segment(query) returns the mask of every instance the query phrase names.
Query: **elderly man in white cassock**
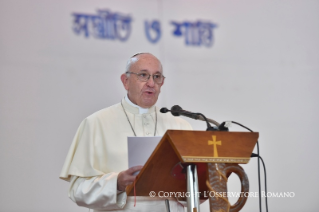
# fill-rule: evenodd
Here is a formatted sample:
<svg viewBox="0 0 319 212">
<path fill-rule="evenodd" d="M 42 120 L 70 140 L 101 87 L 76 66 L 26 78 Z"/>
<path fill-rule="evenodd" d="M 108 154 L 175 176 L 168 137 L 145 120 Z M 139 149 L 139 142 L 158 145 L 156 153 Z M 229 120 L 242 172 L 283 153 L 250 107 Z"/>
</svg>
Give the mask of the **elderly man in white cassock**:
<svg viewBox="0 0 319 212">
<path fill-rule="evenodd" d="M 142 169 L 142 165 L 128 168 L 127 139 L 128 136 L 163 136 L 167 129 L 186 130 L 192 130 L 190 124 L 181 118 L 175 117 L 168 113 L 163 114 L 159 112 L 159 108 L 155 106 L 162 86 L 165 78 L 163 74 L 161 62 L 154 56 L 148 53 L 140 53 L 131 57 L 127 63 L 126 72 L 120 76 L 124 87 L 127 91 L 127 95 L 119 103 L 94 113 L 82 121 L 77 131 L 68 153 L 59 178 L 69 181 L 70 185 L 68 195 L 77 205 L 89 208 L 96 212 L 99 211 L 120 211 L 161 212 L 166 211 L 165 200 L 158 197 L 153 198 L 136 196 L 136 204 L 134 207 L 134 197 L 128 197 L 125 191 L 126 186 L 132 184 L 135 179 L 133 173 Z M 183 205 L 173 198 L 169 199 L 171 211 L 184 212 Z"/>
</svg>

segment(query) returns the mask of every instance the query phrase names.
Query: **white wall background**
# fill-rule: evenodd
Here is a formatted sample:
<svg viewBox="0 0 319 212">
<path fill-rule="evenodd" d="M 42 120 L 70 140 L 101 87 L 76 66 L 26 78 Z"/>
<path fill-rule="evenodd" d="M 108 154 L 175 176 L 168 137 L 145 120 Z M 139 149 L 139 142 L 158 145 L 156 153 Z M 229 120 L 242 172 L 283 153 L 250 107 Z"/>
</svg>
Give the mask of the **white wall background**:
<svg viewBox="0 0 319 212">
<path fill-rule="evenodd" d="M 319 0 L 292 0 L 192 1 L 170 0 L 154 1 L 141 0 L 99 1 L 69 0 L 65 1 L 15 0 L 0 0 L 0 178 L 0 211 L 28 211 L 32 212 L 55 211 L 88 211 L 78 207 L 67 197 L 68 184 L 58 178 L 64 160 L 74 134 L 81 120 L 95 111 L 119 102 L 125 93 L 119 78 L 124 69 L 127 58 L 137 52 L 152 52 L 162 60 L 166 79 L 158 105 L 169 107 L 177 103 L 187 110 L 201 112 L 218 121 L 235 120 L 260 133 L 260 149 L 267 166 L 268 182 L 268 192 L 295 192 L 295 198 L 269 198 L 269 211 L 318 211 L 319 170 L 317 166 L 319 102 L 318 98 L 319 62 Z M 94 39 L 75 35 L 72 30 L 72 12 L 96 14 L 96 9 L 105 9 L 130 15 L 133 19 L 131 36 L 127 42 Z M 172 37 L 173 26 L 169 24 L 171 20 L 180 21 L 209 20 L 219 25 L 214 31 L 215 41 L 211 48 L 185 46 L 183 38 Z M 143 25 L 145 19 L 157 19 L 161 21 L 163 33 L 160 43 L 150 44 L 145 37 Z M 256 158 L 249 163 L 243 166 L 249 176 L 251 191 L 258 191 Z M 250 198 L 242 211 L 258 211 L 258 198 Z M 231 176 L 229 190 L 239 191 L 238 178 Z M 204 130 L 205 123 L 189 120 L 195 129 Z M 208 205 L 204 204 L 201 211 L 208 211 Z M 232 131 L 242 129 L 233 126 Z"/>
</svg>

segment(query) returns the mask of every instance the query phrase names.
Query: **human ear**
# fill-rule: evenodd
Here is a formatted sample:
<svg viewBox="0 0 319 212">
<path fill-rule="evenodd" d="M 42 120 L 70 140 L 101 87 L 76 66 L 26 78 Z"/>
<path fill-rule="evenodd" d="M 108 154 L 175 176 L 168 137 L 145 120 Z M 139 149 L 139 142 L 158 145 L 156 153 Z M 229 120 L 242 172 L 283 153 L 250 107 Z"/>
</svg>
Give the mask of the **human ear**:
<svg viewBox="0 0 319 212">
<path fill-rule="evenodd" d="M 121 80 L 125 89 L 128 90 L 128 86 L 129 82 L 128 83 L 129 80 L 126 74 L 124 73 L 123 73 L 120 78 L 121 78 Z"/>
<path fill-rule="evenodd" d="M 164 77 L 163 81 L 160 86 L 163 86 L 165 79 Z"/>
</svg>

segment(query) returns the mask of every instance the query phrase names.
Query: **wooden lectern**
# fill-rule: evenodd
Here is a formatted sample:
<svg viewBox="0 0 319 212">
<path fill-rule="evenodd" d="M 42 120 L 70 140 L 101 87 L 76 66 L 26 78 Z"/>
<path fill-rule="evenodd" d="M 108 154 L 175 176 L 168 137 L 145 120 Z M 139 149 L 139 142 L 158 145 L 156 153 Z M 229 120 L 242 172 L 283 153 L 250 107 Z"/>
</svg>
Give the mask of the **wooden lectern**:
<svg viewBox="0 0 319 212">
<path fill-rule="evenodd" d="M 185 200 L 187 189 L 187 181 L 185 167 L 191 164 L 196 164 L 199 196 L 200 200 L 210 198 L 210 211 L 238 211 L 242 208 L 246 201 L 246 197 L 241 197 L 234 206 L 230 206 L 227 197 L 219 196 L 215 194 L 223 195 L 221 192 L 227 192 L 227 179 L 232 172 L 235 172 L 239 177 L 242 183 L 242 192 L 248 192 L 249 186 L 247 175 L 242 176 L 237 173 L 243 168 L 237 165 L 249 163 L 250 157 L 258 138 L 258 133 L 245 132 L 201 131 L 168 130 L 163 137 L 153 152 L 135 180 L 135 188 L 136 196 L 150 196 L 151 191 L 153 195 L 164 194 L 167 192 L 173 192 L 178 199 Z M 126 188 L 127 196 L 134 196 L 134 186 L 133 184 Z M 194 208 L 187 211 L 199 211 L 199 208 Z M 215 192 L 213 197 L 212 193 Z"/>
</svg>

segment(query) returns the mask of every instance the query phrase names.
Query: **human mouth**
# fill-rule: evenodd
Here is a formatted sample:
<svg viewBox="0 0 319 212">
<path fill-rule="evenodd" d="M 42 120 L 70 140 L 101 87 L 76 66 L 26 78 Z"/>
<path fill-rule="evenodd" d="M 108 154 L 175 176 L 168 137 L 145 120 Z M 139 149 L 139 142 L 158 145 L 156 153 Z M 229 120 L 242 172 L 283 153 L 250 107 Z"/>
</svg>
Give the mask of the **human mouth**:
<svg viewBox="0 0 319 212">
<path fill-rule="evenodd" d="M 155 92 L 151 90 L 147 90 L 143 92 L 149 95 L 151 95 L 155 93 Z"/>
</svg>

